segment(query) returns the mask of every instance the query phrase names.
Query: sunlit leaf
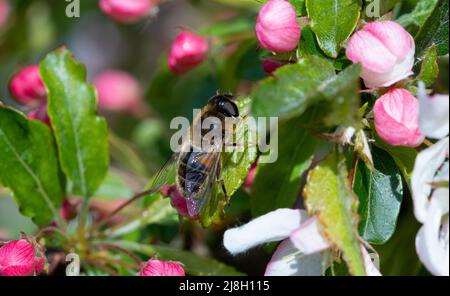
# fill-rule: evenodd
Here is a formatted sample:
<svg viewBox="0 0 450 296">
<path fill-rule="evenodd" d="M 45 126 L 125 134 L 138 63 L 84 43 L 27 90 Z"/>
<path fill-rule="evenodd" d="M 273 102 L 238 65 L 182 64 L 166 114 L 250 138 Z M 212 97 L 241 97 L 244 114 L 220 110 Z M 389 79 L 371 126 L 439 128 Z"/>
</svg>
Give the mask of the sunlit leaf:
<svg viewBox="0 0 450 296">
<path fill-rule="evenodd" d="M 59 209 L 65 194 L 65 184 L 59 167 L 55 142 L 49 127 L 38 121 L 29 121 L 21 114 L 0 104 L 0 183 L 12 189 L 14 198 L 18 204 L 22 214 L 32 218 L 37 225 L 45 225 L 59 218 Z"/>
<path fill-rule="evenodd" d="M 334 152 L 318 164 L 315 168 L 310 171 L 304 191 L 305 202 L 310 215 L 317 215 L 322 226 L 326 238 L 337 248 L 341 251 L 350 271 L 354 275 L 365 275 L 364 261 L 363 261 L 357 228 L 358 219 L 357 210 L 358 203 L 349 183 L 345 160 L 340 154 Z"/>
<path fill-rule="evenodd" d="M 85 67 L 76 61 L 69 50 L 63 47 L 47 55 L 41 64 L 41 75 L 48 91 L 48 109 L 55 135 L 62 168 L 67 178 L 70 192 L 87 198 L 93 195 L 103 180 L 107 172 L 109 164 L 108 147 L 108 134 L 106 121 L 97 115 L 96 108 L 96 93 L 93 87 L 86 82 L 86 72 Z"/>
</svg>

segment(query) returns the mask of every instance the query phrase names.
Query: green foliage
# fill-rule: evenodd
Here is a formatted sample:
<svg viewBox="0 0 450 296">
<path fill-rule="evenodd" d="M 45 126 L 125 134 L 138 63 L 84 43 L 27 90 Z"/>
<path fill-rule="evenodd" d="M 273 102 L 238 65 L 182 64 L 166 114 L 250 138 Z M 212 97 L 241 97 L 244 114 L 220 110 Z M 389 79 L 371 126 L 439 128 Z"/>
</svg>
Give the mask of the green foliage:
<svg viewBox="0 0 450 296">
<path fill-rule="evenodd" d="M 415 34 L 423 25 L 435 7 L 439 0 L 419 0 L 416 6 L 412 12 L 403 15 L 399 18 L 396 21 L 412 34 Z"/>
<path fill-rule="evenodd" d="M 403 196 L 403 187 L 401 174 L 394 161 L 391 156 L 379 148 L 373 146 L 372 153 L 375 160 L 374 169 L 370 170 L 363 162 L 358 162 L 354 180 L 354 191 L 359 197 L 359 212 L 361 216 L 361 220 L 359 226 L 359 233 L 367 242 L 375 244 L 384 244 L 391 238 L 396 228 L 397 217 L 398 217 Z"/>
<path fill-rule="evenodd" d="M 41 63 L 41 75 L 48 91 L 48 109 L 55 135 L 62 169 L 67 177 L 69 192 L 88 198 L 93 195 L 103 180 L 107 172 L 109 164 L 108 147 L 108 134 L 106 121 L 96 114 L 96 96 L 94 88 L 86 82 L 86 74 L 85 67 L 76 61 L 69 50 L 63 47 L 56 50 L 48 55 Z"/>
<path fill-rule="evenodd" d="M 434 45 L 436 46 L 437 54 L 441 56 L 448 54 L 449 50 L 449 2 L 445 0 L 439 0 L 432 12 L 415 37 L 416 49 L 416 58 L 422 59 L 430 47 Z"/>
<path fill-rule="evenodd" d="M 50 223 L 55 219 L 59 222 L 59 208 L 64 197 L 64 182 L 56 155 L 56 148 L 54 139 L 50 130 L 45 124 L 37 121 L 29 121 L 21 114 L 0 104 L 0 183 L 12 189 L 14 198 L 18 204 L 21 211 L 25 216 L 31 217 L 36 224 L 43 225 Z"/>
<path fill-rule="evenodd" d="M 427 51 L 422 62 L 420 72 L 416 79 L 418 81 L 422 81 L 425 83 L 426 87 L 431 87 L 435 82 L 439 75 L 439 69 L 437 61 L 438 57 L 436 46 L 432 45 Z"/>
<path fill-rule="evenodd" d="M 289 120 L 279 127 L 279 139 L 281 139 L 278 150 L 278 160 L 274 163 L 264 163 L 258 166 L 258 171 L 251 195 L 251 204 L 253 216 L 259 216 L 276 209 L 281 208 L 288 208 L 292 207 L 298 196 L 301 184 L 300 181 L 306 170 L 310 167 L 318 140 L 309 134 L 309 130 L 302 126 L 305 122 L 305 118 L 301 117 Z"/>
<path fill-rule="evenodd" d="M 359 19 L 362 2 L 361 0 L 306 0 L 306 6 L 308 15 L 311 19 L 311 26 L 316 35 L 320 48 L 329 56 L 335 58 L 337 57 L 343 44 L 354 30 Z"/>
<path fill-rule="evenodd" d="M 307 208 L 309 214 L 317 217 L 324 237 L 331 245 L 332 266 L 328 273 L 335 275 L 365 275 L 361 246 L 373 244 L 381 259 L 381 272 L 385 275 L 417 275 L 423 268 L 415 251 L 415 238 L 420 227 L 413 213 L 413 202 L 410 196 L 411 178 L 416 158 L 422 148 L 394 147 L 379 139 L 373 125 L 373 103 L 389 88 L 365 89 L 360 78 L 363 67 L 348 60 L 344 51 L 349 37 L 367 22 L 392 19 L 404 27 L 415 38 L 416 56 L 413 75 L 395 84 L 415 92 L 419 81 L 424 81 L 430 93 L 448 93 L 448 0 L 380 0 L 380 15 L 369 15 L 379 1 L 347 0 L 289 0 L 296 11 L 303 32 L 297 50 L 281 54 L 261 49 L 254 31 L 257 14 L 267 0 L 205 0 L 187 1 L 186 5 L 167 5 L 167 13 L 152 16 L 150 27 L 146 23 L 114 26 L 94 1 L 82 2 L 82 14 L 89 14 L 93 21 L 83 22 L 68 19 L 62 12 L 67 4 L 41 1 L 12 1 L 11 17 L 0 29 L 0 81 L 4 82 L 0 92 L 0 239 L 18 238 L 22 230 L 39 237 L 37 241 L 56 253 L 75 252 L 81 256 L 83 275 L 136 275 L 140 267 L 139 260 L 154 258 L 181 262 L 189 275 L 242 275 L 241 268 L 250 274 L 262 274 L 265 263 L 247 264 L 238 257 L 232 258 L 222 250 L 223 230 L 279 208 Z M 266 153 L 246 144 L 243 152 L 223 153 L 220 179 L 224 181 L 227 197 L 216 181 L 197 220 L 181 217 L 161 191 L 147 196 L 142 192 L 148 179 L 171 153 L 169 146 L 171 131 L 168 124 L 174 117 L 183 116 L 192 119 L 194 109 L 201 109 L 216 92 L 235 94 L 242 118 L 279 117 L 277 135 L 270 134 L 270 141 L 278 140 L 278 159 L 273 163 L 265 163 Z M 75 45 L 74 50 L 92 71 L 88 77 L 93 81 L 99 69 L 120 68 L 135 76 L 140 83 L 148 80 L 144 103 L 137 112 L 120 113 L 101 109 L 105 119 L 97 114 L 96 92 L 88 82 L 85 67 L 75 60 L 69 50 L 63 47 L 47 54 L 54 45 L 66 41 Z M 209 41 L 208 57 L 201 65 L 181 75 L 174 75 L 168 68 L 168 42 L 175 32 L 166 28 L 184 27 L 177 18 L 165 18 L 171 13 L 195 19 L 203 27 L 182 29 L 198 33 Z M 51 126 L 26 118 L 21 112 L 34 111 L 38 102 L 20 107 L 7 93 L 9 79 L 22 65 L 38 63 L 37 58 L 47 55 L 40 63 L 41 75 L 48 93 L 48 110 Z M 271 74 L 265 73 L 262 62 L 268 57 L 286 64 Z M 64 197 L 73 202 L 74 217 L 59 217 Z M 237 128 L 237 144 L 242 139 L 255 144 L 246 125 Z M 256 176 L 251 187 L 243 184 L 257 159 Z M 355 134 L 344 142 L 336 136 L 340 130 L 354 130 Z M 249 262 L 262 261 L 258 254 L 248 252 Z M 191 15 L 193 9 L 183 10 L 190 4 L 202 11 Z M 118 210 L 119 205 L 128 198 L 133 202 Z M 174 165 L 167 184 L 174 184 Z M 233 263 L 237 268 L 221 263 L 212 257 Z M 83 211 L 79 210 L 80 197 L 85 197 Z M 211 258 L 198 255 L 198 250 L 211 254 Z M 56 264 L 53 256 L 48 256 L 50 265 Z"/>
<path fill-rule="evenodd" d="M 280 119 L 286 119 L 302 115 L 307 108 L 320 100 L 318 93 L 319 86 L 335 74 L 334 69 L 331 63 L 325 60 L 315 56 L 310 56 L 300 60 L 298 64 L 292 65 L 287 65 L 277 70 L 274 77 L 267 78 L 261 82 L 253 95 L 252 114 L 256 117 L 280 117 Z"/>
<path fill-rule="evenodd" d="M 358 218 L 357 213 L 357 200 L 349 184 L 347 169 L 345 164 L 345 160 L 339 153 L 334 152 L 321 161 L 315 168 L 310 171 L 304 191 L 304 195 L 306 206 L 310 215 L 317 215 L 320 222 L 322 224 L 324 233 L 328 240 L 342 252 L 351 274 L 358 276 L 365 275 L 365 269 L 357 229 Z"/>
</svg>

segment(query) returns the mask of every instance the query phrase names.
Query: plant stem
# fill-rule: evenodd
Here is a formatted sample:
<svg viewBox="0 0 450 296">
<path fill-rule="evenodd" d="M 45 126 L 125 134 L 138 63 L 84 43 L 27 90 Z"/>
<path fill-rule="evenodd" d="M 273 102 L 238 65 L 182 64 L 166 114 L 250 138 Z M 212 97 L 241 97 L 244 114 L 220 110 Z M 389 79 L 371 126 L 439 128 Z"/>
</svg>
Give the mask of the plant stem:
<svg viewBox="0 0 450 296">
<path fill-rule="evenodd" d="M 147 190 L 142 192 L 135 195 L 126 202 L 125 203 L 121 205 L 111 213 L 105 218 L 97 223 L 93 228 L 93 230 L 94 230 L 104 225 L 108 222 L 116 215 L 121 211 L 128 206 L 141 198 L 151 194 L 155 192 L 155 190 L 151 189 L 152 190 Z"/>
<path fill-rule="evenodd" d="M 104 248 L 120 252 L 126 255 L 132 259 L 134 261 L 135 261 L 139 268 L 141 266 L 142 262 L 139 258 L 132 253 L 125 249 L 119 246 L 113 244 L 107 243 L 101 243 L 100 242 L 99 247 L 104 247 Z"/>
<path fill-rule="evenodd" d="M 89 211 L 89 204 L 88 200 L 89 200 L 86 196 L 83 200 L 83 201 L 80 213 L 79 220 L 78 236 L 80 245 L 81 252 L 83 252 L 87 249 L 86 232 L 86 227 L 87 219 Z"/>
</svg>

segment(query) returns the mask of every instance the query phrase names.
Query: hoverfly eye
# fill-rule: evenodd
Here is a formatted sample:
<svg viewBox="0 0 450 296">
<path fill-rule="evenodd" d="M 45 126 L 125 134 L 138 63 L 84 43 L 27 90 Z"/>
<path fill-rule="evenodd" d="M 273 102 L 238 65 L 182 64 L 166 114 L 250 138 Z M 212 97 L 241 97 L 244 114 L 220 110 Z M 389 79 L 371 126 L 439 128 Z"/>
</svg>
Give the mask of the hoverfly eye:
<svg viewBox="0 0 450 296">
<path fill-rule="evenodd" d="M 228 117 L 238 117 L 239 115 L 239 111 L 237 107 L 233 102 L 226 100 L 227 101 L 223 100 L 225 101 L 221 101 L 219 105 L 222 113 L 223 113 Z"/>
</svg>

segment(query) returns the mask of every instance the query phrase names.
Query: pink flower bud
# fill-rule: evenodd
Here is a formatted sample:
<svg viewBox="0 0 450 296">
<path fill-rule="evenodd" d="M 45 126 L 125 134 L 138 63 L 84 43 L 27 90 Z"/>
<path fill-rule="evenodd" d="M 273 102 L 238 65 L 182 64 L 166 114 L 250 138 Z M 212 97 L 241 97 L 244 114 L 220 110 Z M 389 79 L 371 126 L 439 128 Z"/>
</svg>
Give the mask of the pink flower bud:
<svg viewBox="0 0 450 296">
<path fill-rule="evenodd" d="M 402 26 L 395 22 L 391 21 L 381 21 L 367 24 L 364 28 L 353 35 L 350 40 L 346 52 L 347 57 L 354 63 L 361 63 L 363 68 L 361 76 L 365 83 L 366 87 L 371 88 L 385 87 L 390 86 L 399 81 L 404 79 L 413 74 L 412 69 L 414 62 L 415 48 L 414 39 Z"/>
<path fill-rule="evenodd" d="M 29 112 L 28 114 L 28 118 L 31 120 L 38 120 L 44 123 L 49 126 L 51 126 L 50 118 L 49 117 L 47 111 L 47 102 L 45 101 L 43 102 L 41 102 L 37 108 L 37 109 L 34 110 Z"/>
<path fill-rule="evenodd" d="M 75 218 L 78 212 L 81 205 L 81 200 L 77 199 L 71 199 L 65 198 L 61 206 L 60 211 L 60 217 L 66 221 L 69 221 Z"/>
<path fill-rule="evenodd" d="M 268 50 L 279 53 L 288 52 L 294 50 L 298 45 L 301 35 L 301 28 L 297 21 L 297 16 L 294 8 L 287 0 L 269 0 L 262 8 L 259 13 L 256 24 L 256 35 L 262 47 Z"/>
<path fill-rule="evenodd" d="M 139 274 L 139 276 L 185 276 L 185 272 L 181 265 L 175 262 L 166 261 L 162 261 L 154 259 L 151 259 L 145 264 Z"/>
<path fill-rule="evenodd" d="M 46 98 L 46 90 L 43 81 L 41 80 L 39 66 L 37 65 L 32 65 L 24 68 L 15 74 L 12 78 L 9 86 L 10 92 L 15 99 L 20 103 L 26 105 Z"/>
<path fill-rule="evenodd" d="M 10 12 L 10 8 L 8 0 L 0 0 L 0 28 L 6 23 L 9 17 Z"/>
<path fill-rule="evenodd" d="M 394 146 L 401 146 L 416 147 L 421 144 L 424 138 L 419 129 L 419 101 L 406 90 L 397 88 L 391 90 L 377 100 L 373 109 L 375 121 L 375 127 L 378 134 L 384 141 Z"/>
<path fill-rule="evenodd" d="M 263 68 L 266 73 L 271 75 L 274 72 L 279 68 L 286 64 L 286 63 L 281 61 L 269 58 L 265 58 L 263 61 Z"/>
<path fill-rule="evenodd" d="M 142 92 L 139 84 L 133 76 L 125 72 L 116 70 L 109 70 L 97 76 L 93 83 L 97 90 L 98 94 L 98 103 L 101 108 L 111 111 L 122 111 L 133 112 L 143 105 L 142 98 Z"/>
<path fill-rule="evenodd" d="M 244 185 L 245 189 L 249 190 L 252 188 L 255 178 L 257 163 L 256 161 L 251 167 L 248 175 L 245 181 Z"/>
<path fill-rule="evenodd" d="M 153 8 L 160 0 L 100 0 L 100 6 L 101 10 L 115 20 L 122 23 L 133 23 L 138 21 L 144 18 L 150 14 Z"/>
<path fill-rule="evenodd" d="M 182 31 L 176 38 L 171 47 L 168 59 L 168 65 L 170 70 L 175 74 L 182 74 L 194 68 L 200 64 L 206 59 L 208 51 L 209 46 L 207 40 L 202 37 L 187 31 Z"/>
<path fill-rule="evenodd" d="M 164 185 L 160 190 L 161 194 L 170 198 L 171 200 L 171 204 L 174 209 L 176 209 L 181 216 L 185 217 L 194 218 L 189 216 L 189 215 L 186 198 L 181 194 L 177 190 L 176 186 L 166 185 Z"/>
<path fill-rule="evenodd" d="M 44 259 L 36 255 L 36 250 L 32 243 L 29 242 L 24 239 L 19 240 L 11 241 L 0 248 L 0 276 L 26 276 L 37 275 L 42 272 L 44 265 Z"/>
</svg>

